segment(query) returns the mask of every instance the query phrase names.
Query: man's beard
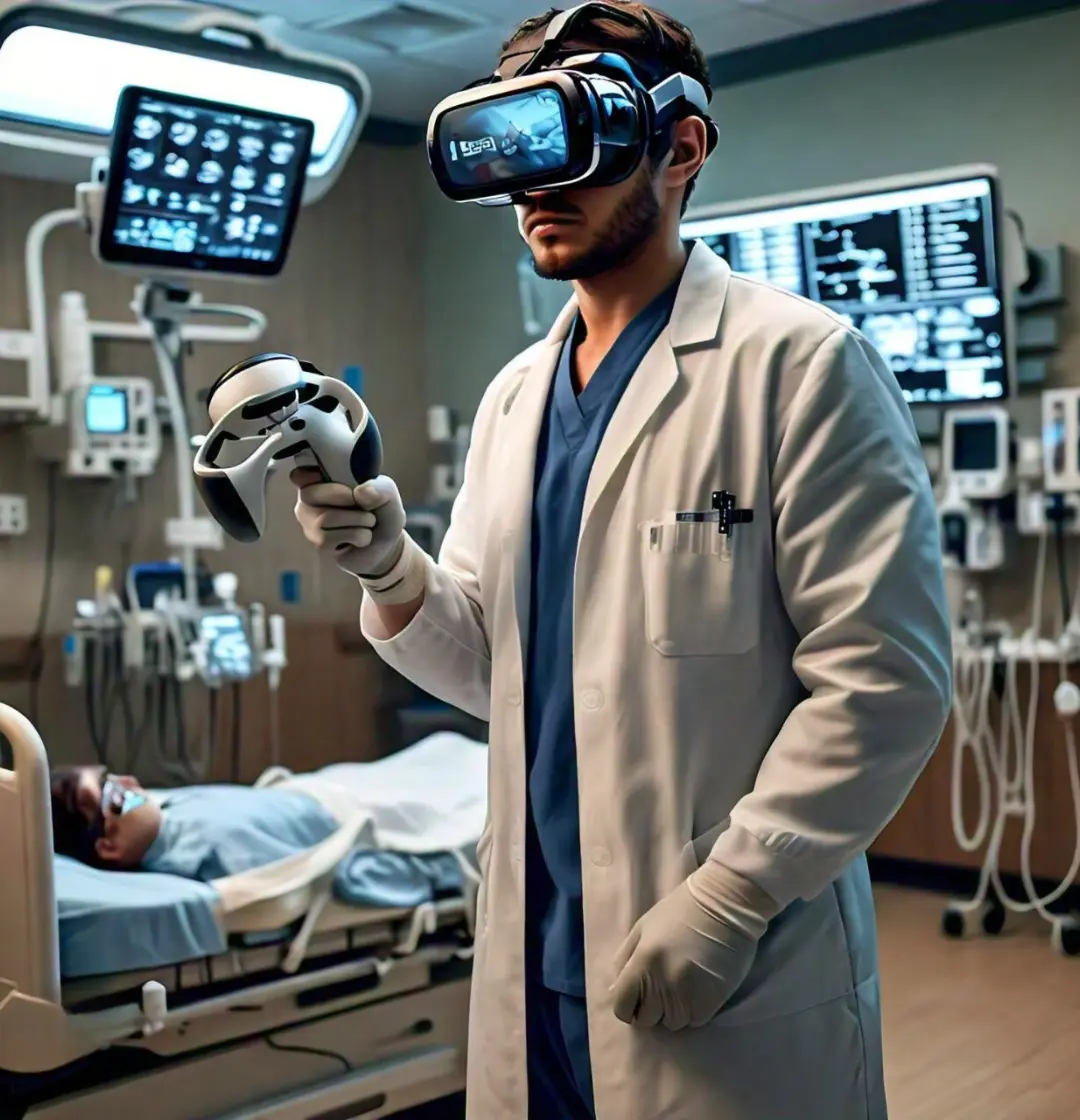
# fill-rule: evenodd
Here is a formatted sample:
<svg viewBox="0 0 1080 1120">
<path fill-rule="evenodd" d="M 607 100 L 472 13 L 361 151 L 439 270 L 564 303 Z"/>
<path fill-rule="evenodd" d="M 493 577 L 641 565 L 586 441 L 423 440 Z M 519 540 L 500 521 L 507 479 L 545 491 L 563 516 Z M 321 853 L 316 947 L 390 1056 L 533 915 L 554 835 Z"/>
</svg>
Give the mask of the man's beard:
<svg viewBox="0 0 1080 1120">
<path fill-rule="evenodd" d="M 577 257 L 559 266 L 544 268 L 533 254 L 533 268 L 537 275 L 545 279 L 562 281 L 587 280 L 603 274 L 626 264 L 659 228 L 661 214 L 650 177 L 640 173 L 636 188 L 623 199 L 592 245 Z"/>
</svg>

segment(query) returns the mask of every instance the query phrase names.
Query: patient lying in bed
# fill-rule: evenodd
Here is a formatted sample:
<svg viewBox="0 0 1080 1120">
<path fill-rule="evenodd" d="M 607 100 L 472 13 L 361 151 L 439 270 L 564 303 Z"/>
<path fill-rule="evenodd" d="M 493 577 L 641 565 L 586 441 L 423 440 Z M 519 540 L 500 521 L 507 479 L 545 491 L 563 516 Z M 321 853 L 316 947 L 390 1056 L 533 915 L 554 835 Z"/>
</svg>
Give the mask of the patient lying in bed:
<svg viewBox="0 0 1080 1120">
<path fill-rule="evenodd" d="M 108 774 L 103 767 L 57 768 L 51 777 L 54 851 L 103 870 L 157 872 L 214 884 L 282 863 L 330 843 L 342 860 L 351 852 L 353 858 L 338 870 L 356 885 L 374 875 L 376 864 L 361 857 L 372 852 L 397 853 L 403 858 L 391 873 L 417 872 L 417 858 L 475 849 L 486 817 L 486 747 L 456 734 L 438 733 L 388 758 L 370 763 L 336 764 L 303 776 L 280 770 L 266 774 L 255 786 L 205 785 L 165 791 L 147 791 L 132 777 Z M 425 885 L 437 872 L 429 859 L 422 864 Z M 379 875 L 390 866 L 382 860 Z"/>
<path fill-rule="evenodd" d="M 322 843 L 337 831 L 340 823 L 314 799 L 302 792 L 232 785 L 203 785 L 150 794 L 132 777 L 107 774 L 103 767 L 56 768 L 52 775 L 52 809 L 55 852 L 106 870 L 145 870 L 208 882 L 266 865 Z"/>
</svg>

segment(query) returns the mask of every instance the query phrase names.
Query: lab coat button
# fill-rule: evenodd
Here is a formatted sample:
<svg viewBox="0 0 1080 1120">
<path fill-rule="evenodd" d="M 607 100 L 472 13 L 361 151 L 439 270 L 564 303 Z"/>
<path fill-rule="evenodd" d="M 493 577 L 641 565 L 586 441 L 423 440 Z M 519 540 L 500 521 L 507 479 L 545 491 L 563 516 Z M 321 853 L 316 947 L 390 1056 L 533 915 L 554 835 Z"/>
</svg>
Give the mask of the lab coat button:
<svg viewBox="0 0 1080 1120">
<path fill-rule="evenodd" d="M 520 693 L 516 691 L 512 691 L 507 696 L 507 703 L 512 706 L 518 706 L 522 703 L 522 698 Z"/>
<path fill-rule="evenodd" d="M 591 862 L 598 867 L 609 867 L 612 861 L 611 854 L 606 848 L 598 846 L 592 849 L 590 856 Z"/>
<path fill-rule="evenodd" d="M 586 710 L 593 711 L 598 710 L 602 705 L 603 701 L 603 697 L 600 690 L 590 689 L 583 692 L 581 696 L 581 701 L 582 705 Z"/>
</svg>

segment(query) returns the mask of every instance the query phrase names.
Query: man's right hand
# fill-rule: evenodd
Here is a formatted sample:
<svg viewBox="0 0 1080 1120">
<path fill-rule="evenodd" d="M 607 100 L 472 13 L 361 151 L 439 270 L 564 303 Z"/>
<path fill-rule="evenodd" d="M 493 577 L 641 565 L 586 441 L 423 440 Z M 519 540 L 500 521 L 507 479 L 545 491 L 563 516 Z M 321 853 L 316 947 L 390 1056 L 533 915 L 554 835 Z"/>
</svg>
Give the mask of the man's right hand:
<svg viewBox="0 0 1080 1120">
<path fill-rule="evenodd" d="M 388 476 L 382 476 L 352 488 L 344 484 L 323 482 L 320 472 L 310 468 L 297 468 L 291 472 L 290 479 L 298 489 L 295 515 L 307 540 L 320 550 L 332 553 L 337 564 L 344 570 L 362 578 L 377 579 L 389 573 L 401 556 L 405 541 L 406 514 L 397 486 Z"/>
</svg>

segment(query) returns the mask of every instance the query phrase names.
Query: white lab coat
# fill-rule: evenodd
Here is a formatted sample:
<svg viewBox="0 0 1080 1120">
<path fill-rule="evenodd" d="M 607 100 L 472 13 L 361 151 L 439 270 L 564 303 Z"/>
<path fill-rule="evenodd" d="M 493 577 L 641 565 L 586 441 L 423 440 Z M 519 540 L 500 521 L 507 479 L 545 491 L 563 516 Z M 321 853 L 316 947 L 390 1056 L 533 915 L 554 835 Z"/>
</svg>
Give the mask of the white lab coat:
<svg viewBox="0 0 1080 1120">
<path fill-rule="evenodd" d="M 951 700 L 950 637 L 934 502 L 914 426 L 893 375 L 864 339 L 820 306 L 742 277 L 699 242 L 691 252 L 670 323 L 634 375 L 606 432 L 589 480 L 575 566 L 574 665 L 589 1025 L 597 1120 L 885 1120 L 874 910 L 863 852 L 902 803 L 942 733 Z M 385 660 L 427 691 L 490 722 L 489 819 L 479 848 L 482 873 L 468 1056 L 469 1120 L 527 1120 L 523 950 L 526 791 L 522 647 L 528 624 L 534 451 L 548 390 L 574 310 L 570 304 L 550 332 L 497 375 L 478 408 L 464 481 L 438 563 L 429 566 L 424 607 L 403 634 L 374 646 Z M 677 1033 L 624 1025 L 612 1013 L 613 956 L 637 919 L 711 853 L 786 907 L 768 928 L 749 978 L 710 1025 Z M 717 554 L 714 525 L 674 525 L 675 510 L 707 510 L 719 489 L 731 490 L 755 520 L 736 529 L 730 561 Z M 360 611 L 369 638 L 371 604 Z"/>
</svg>

